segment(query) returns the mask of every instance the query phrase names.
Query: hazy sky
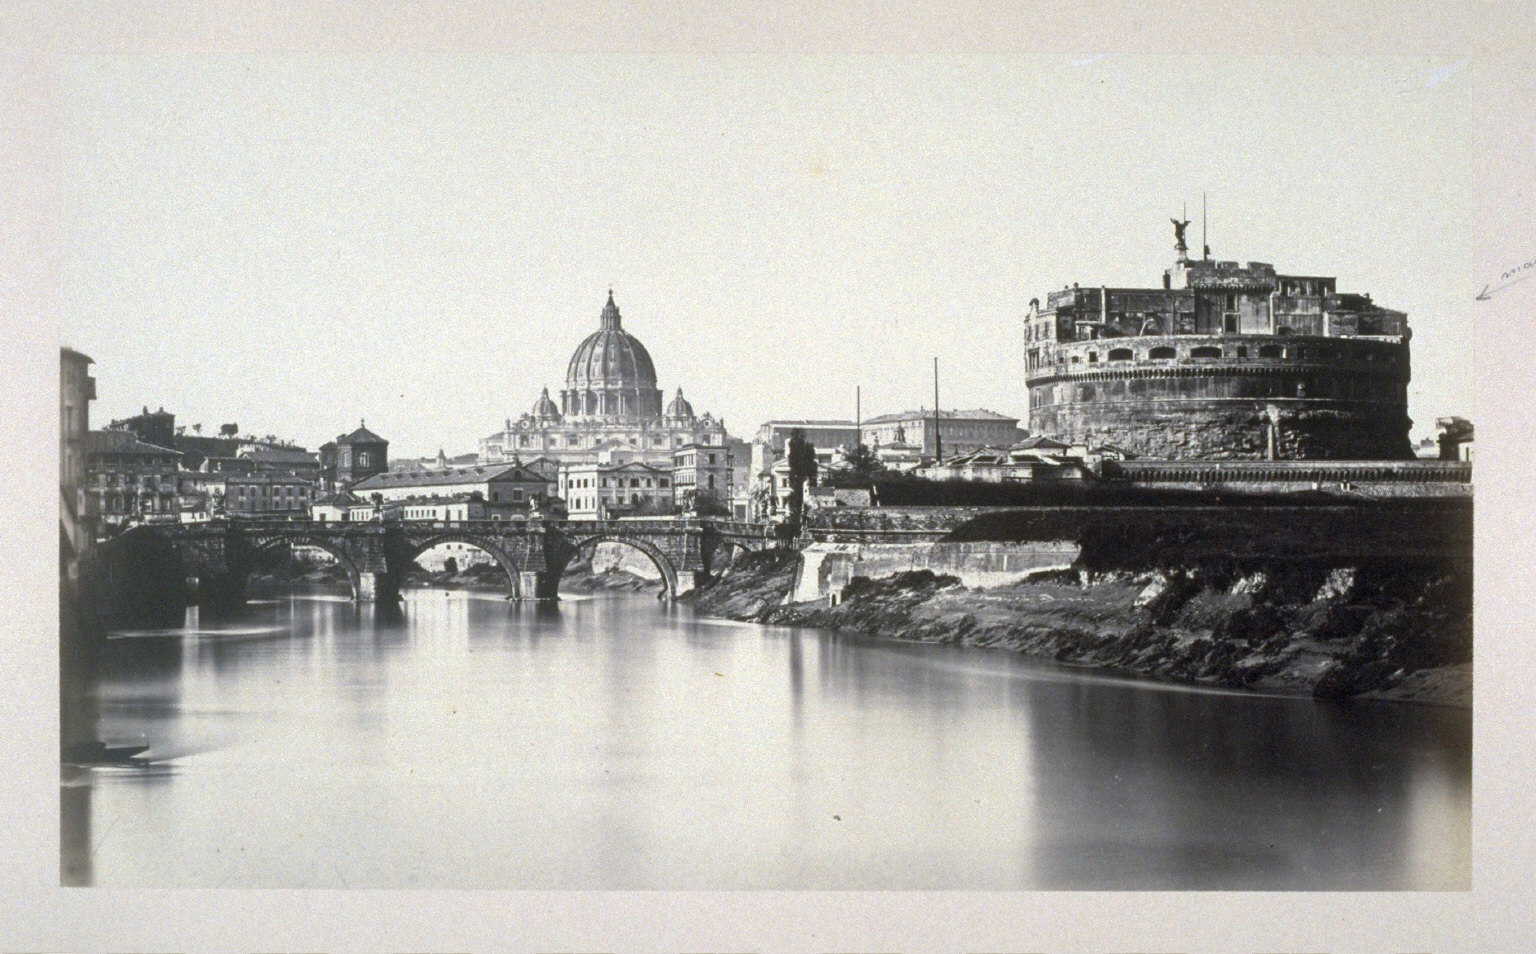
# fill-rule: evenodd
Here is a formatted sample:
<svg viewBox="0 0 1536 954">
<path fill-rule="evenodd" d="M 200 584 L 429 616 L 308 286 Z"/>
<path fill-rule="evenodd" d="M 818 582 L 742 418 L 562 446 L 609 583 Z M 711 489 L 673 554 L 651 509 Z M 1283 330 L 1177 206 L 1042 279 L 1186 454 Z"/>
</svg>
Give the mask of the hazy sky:
<svg viewBox="0 0 1536 954">
<path fill-rule="evenodd" d="M 463 452 L 562 383 L 571 351 L 592 330 L 611 286 L 629 329 L 649 348 L 668 398 L 677 387 L 744 437 L 767 418 L 853 416 L 856 384 L 867 416 L 932 402 L 931 357 L 940 358 L 942 403 L 1025 415 L 1020 327 L 1028 300 L 1071 283 L 1156 287 L 1173 256 L 1170 218 L 1187 205 L 1198 235 L 1201 190 L 1210 193 L 1210 241 L 1215 257 L 1272 262 L 1282 272 L 1338 275 L 1340 287 L 1408 312 L 1414 335 L 1410 412 L 1419 436 L 1442 414 L 1471 415 L 1472 185 L 1466 61 L 1427 57 L 361 55 L 358 56 L 179 55 L 78 57 L 65 76 L 64 341 L 97 359 L 96 423 L 159 405 L 209 432 L 225 421 L 315 446 L 365 419 L 401 455 Z"/>
</svg>

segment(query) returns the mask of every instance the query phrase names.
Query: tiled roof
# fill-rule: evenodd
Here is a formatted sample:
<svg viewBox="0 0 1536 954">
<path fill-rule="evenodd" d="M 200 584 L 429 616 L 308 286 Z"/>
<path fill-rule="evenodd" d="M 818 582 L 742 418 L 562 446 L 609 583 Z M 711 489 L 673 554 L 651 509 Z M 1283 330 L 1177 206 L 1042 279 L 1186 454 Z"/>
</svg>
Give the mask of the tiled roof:
<svg viewBox="0 0 1536 954">
<path fill-rule="evenodd" d="M 663 475 L 670 475 L 672 471 L 668 468 L 658 467 L 638 461 L 621 464 L 606 464 L 594 461 L 569 464 L 566 470 L 571 472 L 591 470 L 606 473 L 613 473 L 622 471 L 645 472 L 650 472 Z"/>
<path fill-rule="evenodd" d="M 90 430 L 86 436 L 86 453 L 100 456 L 111 455 L 130 456 L 167 455 L 181 456 L 181 452 L 141 441 L 134 432 L 123 430 Z"/>
<path fill-rule="evenodd" d="M 1022 440 L 1013 445 L 1011 449 L 1020 450 L 1034 450 L 1067 449 L 1070 445 L 1061 441 L 1042 435 L 1036 435 Z"/>
<path fill-rule="evenodd" d="M 1017 422 L 1019 418 L 1006 415 L 986 409 L 974 409 L 941 410 L 938 415 L 940 420 L 983 420 Z M 867 418 L 862 422 L 866 425 L 907 421 L 930 420 L 934 419 L 934 411 L 927 409 L 919 409 Z"/>
<path fill-rule="evenodd" d="M 590 452 L 594 453 L 603 451 L 618 450 L 641 452 L 641 448 L 632 443 L 619 438 L 610 438 L 593 447 Z"/>
<path fill-rule="evenodd" d="M 303 450 L 283 448 L 255 447 L 244 449 L 239 455 L 258 462 L 271 463 L 319 464 L 315 454 Z"/>
<path fill-rule="evenodd" d="M 464 503 L 474 500 L 484 503 L 484 499 L 473 493 L 468 492 L 445 496 L 414 496 L 386 502 L 386 506 L 391 508 L 414 505 L 430 505 Z"/>
<path fill-rule="evenodd" d="M 324 495 L 313 502 L 313 506 L 328 506 L 340 508 L 355 506 L 366 505 L 366 501 L 347 491 L 341 491 Z"/>
<path fill-rule="evenodd" d="M 402 487 L 424 487 L 488 482 L 492 480 L 538 482 L 546 482 L 544 477 L 519 464 L 499 464 L 455 467 L 439 470 L 382 473 L 370 476 L 353 485 L 354 490 L 375 490 Z"/>
<path fill-rule="evenodd" d="M 361 426 L 349 434 L 337 437 L 335 444 L 371 443 L 379 443 L 388 444 L 387 440 L 369 430 Z"/>
</svg>

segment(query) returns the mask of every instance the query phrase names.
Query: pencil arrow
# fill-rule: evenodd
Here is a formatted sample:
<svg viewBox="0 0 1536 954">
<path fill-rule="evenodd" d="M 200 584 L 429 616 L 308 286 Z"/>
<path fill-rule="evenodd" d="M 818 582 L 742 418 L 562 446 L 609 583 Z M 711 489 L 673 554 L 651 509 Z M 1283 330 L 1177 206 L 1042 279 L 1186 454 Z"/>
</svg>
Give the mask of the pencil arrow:
<svg viewBox="0 0 1536 954">
<path fill-rule="evenodd" d="M 1488 300 L 1495 294 L 1513 285 L 1521 282 L 1533 276 L 1536 272 L 1528 272 L 1519 277 L 1498 286 L 1491 286 L 1486 284 L 1483 290 L 1477 295 L 1475 300 L 1483 301 Z"/>
</svg>

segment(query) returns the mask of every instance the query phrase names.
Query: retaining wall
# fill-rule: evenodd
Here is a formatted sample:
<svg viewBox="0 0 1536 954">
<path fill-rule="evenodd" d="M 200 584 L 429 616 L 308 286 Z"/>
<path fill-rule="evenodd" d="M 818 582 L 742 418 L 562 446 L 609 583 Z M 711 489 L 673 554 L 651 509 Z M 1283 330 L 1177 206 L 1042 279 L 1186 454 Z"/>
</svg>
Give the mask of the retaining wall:
<svg viewBox="0 0 1536 954">
<path fill-rule="evenodd" d="M 925 570 L 956 577 L 967 587 L 999 586 L 1041 569 L 1070 567 L 1082 550 L 1074 541 L 1056 540 L 1017 543 L 984 542 L 913 544 L 814 544 L 802 551 L 800 568 L 788 600 L 798 603 L 840 594 L 854 577 L 878 579 L 910 571 Z"/>
</svg>

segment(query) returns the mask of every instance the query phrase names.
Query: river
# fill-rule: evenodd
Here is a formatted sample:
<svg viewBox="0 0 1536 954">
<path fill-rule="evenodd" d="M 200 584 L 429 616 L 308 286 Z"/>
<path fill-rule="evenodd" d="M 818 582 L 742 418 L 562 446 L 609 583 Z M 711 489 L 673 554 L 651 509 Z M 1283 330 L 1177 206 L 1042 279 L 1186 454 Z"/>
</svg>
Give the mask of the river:
<svg viewBox="0 0 1536 954">
<path fill-rule="evenodd" d="M 490 594 L 415 590 L 389 621 L 334 594 L 297 594 L 252 604 L 232 619 L 202 620 L 191 610 L 185 628 L 113 633 L 82 704 L 95 707 L 101 742 L 149 747 L 133 765 L 63 768 L 63 883 L 113 887 L 331 887 L 566 889 L 1469 889 L 1471 712 L 1394 703 L 1323 704 L 1115 678 L 993 650 L 904 643 L 708 619 L 643 594 L 600 594 L 544 606 L 508 603 Z"/>
</svg>

